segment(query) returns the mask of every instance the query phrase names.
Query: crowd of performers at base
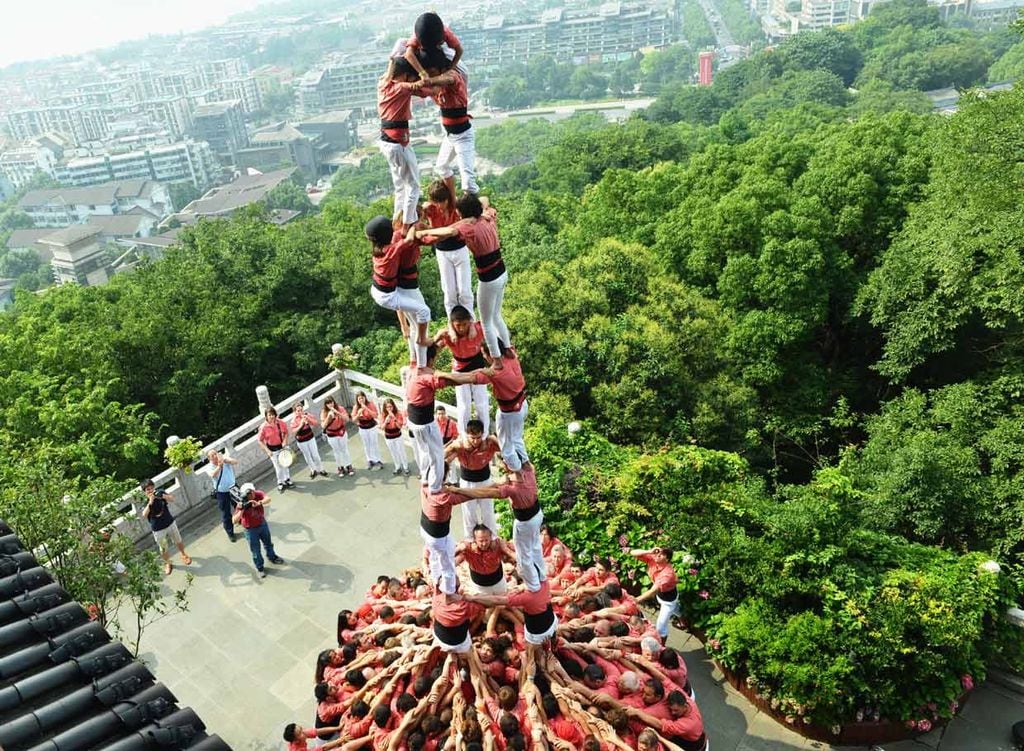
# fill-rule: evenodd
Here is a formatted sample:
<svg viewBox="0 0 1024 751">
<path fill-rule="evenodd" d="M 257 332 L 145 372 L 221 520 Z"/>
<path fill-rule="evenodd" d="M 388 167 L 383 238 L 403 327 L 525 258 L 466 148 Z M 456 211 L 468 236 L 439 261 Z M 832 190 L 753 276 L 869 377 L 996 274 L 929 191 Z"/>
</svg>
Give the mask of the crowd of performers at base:
<svg viewBox="0 0 1024 751">
<path fill-rule="evenodd" d="M 574 559 L 571 551 L 544 527 L 541 532 L 547 578 L 538 594 L 517 585 L 515 548 L 480 523 L 457 547 L 459 598 L 453 600 L 423 578 L 424 567 L 408 570 L 400 578 L 380 576 L 357 611 L 343 610 L 338 615 L 338 648 L 321 652 L 315 670 L 316 717 L 312 725 L 288 724 L 284 734 L 290 751 L 302 751 L 313 738 L 327 748 L 403 751 L 551 749 L 597 751 L 708 751 L 708 742 L 683 657 L 645 617 L 640 605 L 663 596 L 671 550 L 632 550 L 647 565 L 652 587 L 635 598 L 623 590 L 607 558 L 587 568 Z M 538 640 L 535 629 L 544 629 L 545 621 L 555 624 Z"/>
</svg>

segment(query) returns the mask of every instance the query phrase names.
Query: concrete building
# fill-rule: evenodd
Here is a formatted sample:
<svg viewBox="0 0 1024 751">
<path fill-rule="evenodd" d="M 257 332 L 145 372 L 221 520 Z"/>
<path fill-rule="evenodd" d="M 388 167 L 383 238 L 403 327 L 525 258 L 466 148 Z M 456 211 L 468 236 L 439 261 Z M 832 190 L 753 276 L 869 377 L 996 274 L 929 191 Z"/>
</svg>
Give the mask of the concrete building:
<svg viewBox="0 0 1024 751">
<path fill-rule="evenodd" d="M 968 11 L 969 16 L 978 24 L 986 28 L 995 28 L 1005 26 L 1017 19 L 1024 8 L 1024 0 L 990 0 L 986 2 L 982 0 L 974 0 L 970 5 Z"/>
<path fill-rule="evenodd" d="M 140 101 L 139 108 L 152 122 L 163 126 L 176 138 L 181 138 L 190 132 L 193 120 L 192 109 L 188 99 L 183 96 L 167 96 Z"/>
<path fill-rule="evenodd" d="M 50 247 L 53 254 L 51 264 L 56 284 L 76 283 L 85 286 L 97 286 L 107 283 L 110 277 L 106 252 L 99 228 L 85 225 L 76 225 L 54 233 L 40 240 L 41 243 Z"/>
<path fill-rule="evenodd" d="M 47 136 L 39 136 L 28 140 L 18 147 L 6 149 L 0 154 L 0 172 L 16 192 L 29 183 L 40 172 L 52 178 L 56 177 L 56 169 L 67 145 L 66 140 L 55 134 Z"/>
<path fill-rule="evenodd" d="M 500 16 L 489 17 L 479 26 L 458 29 L 466 54 L 467 63 L 475 69 L 490 70 L 512 63 L 525 62 L 530 57 L 545 53 L 559 60 L 580 64 L 624 59 L 641 49 L 664 47 L 676 41 L 678 30 L 674 7 L 643 3 L 609 2 L 597 8 L 578 9 L 554 8 L 543 11 L 537 20 L 529 23 L 510 23 Z"/>
<path fill-rule="evenodd" d="M 238 177 L 230 183 L 214 188 L 162 222 L 161 226 L 166 226 L 173 220 L 185 225 L 194 224 L 201 218 L 227 218 L 240 208 L 263 201 L 271 190 L 284 181 L 290 179 L 296 171 L 294 167 L 261 174 L 243 175 Z"/>
<path fill-rule="evenodd" d="M 247 114 L 262 110 L 262 93 L 256 79 L 252 76 L 247 76 L 213 81 L 210 88 L 215 92 L 216 100 L 240 100 L 242 110 Z"/>
<path fill-rule="evenodd" d="M 50 132 L 56 132 L 68 138 L 76 145 L 105 138 L 109 132 L 108 113 L 100 108 L 86 108 L 76 105 L 63 105 L 28 108 L 13 110 L 7 113 L 6 118 L 7 129 L 13 139 L 21 141 Z"/>
<path fill-rule="evenodd" d="M 13 304 L 14 298 L 14 288 L 16 280 L 12 279 L 2 278 L 0 281 L 0 312 L 4 311 Z"/>
<path fill-rule="evenodd" d="M 237 152 L 248 145 L 249 141 L 245 126 L 241 103 L 238 99 L 209 103 L 198 106 L 193 114 L 193 133 L 196 138 L 208 142 L 222 164 L 235 164 Z"/>
<path fill-rule="evenodd" d="M 215 182 L 220 172 L 220 165 L 210 145 L 204 141 L 185 140 L 177 143 L 121 153 L 72 159 L 57 168 L 57 178 L 61 183 L 74 186 L 94 185 L 110 181 L 134 179 L 148 179 L 168 183 L 190 183 L 200 189 L 204 189 Z"/>
<path fill-rule="evenodd" d="M 91 218 L 126 214 L 139 207 L 160 219 L 173 211 L 167 189 L 161 184 L 146 180 L 130 180 L 84 188 L 59 188 L 29 191 L 18 203 L 18 208 L 28 214 L 37 228 L 48 227 L 56 228 L 88 222 Z"/>
<path fill-rule="evenodd" d="M 308 136 L 290 124 L 281 122 L 255 132 L 250 139 L 250 146 L 238 152 L 237 167 L 265 170 L 295 165 L 306 180 L 314 180 L 320 173 L 321 166 L 332 150 L 320 133 L 313 133 Z"/>
<path fill-rule="evenodd" d="M 311 70 L 300 78 L 296 87 L 296 105 L 299 112 L 308 115 L 339 109 L 352 109 L 375 113 L 377 84 L 388 63 L 386 53 L 372 56 L 337 56 L 324 66 Z"/>
<path fill-rule="evenodd" d="M 353 149 L 358 143 L 358 122 L 357 113 L 353 110 L 335 110 L 319 115 L 310 117 L 294 123 L 294 127 L 302 133 L 310 137 L 319 135 L 330 148 L 332 152 L 343 152 Z"/>
</svg>

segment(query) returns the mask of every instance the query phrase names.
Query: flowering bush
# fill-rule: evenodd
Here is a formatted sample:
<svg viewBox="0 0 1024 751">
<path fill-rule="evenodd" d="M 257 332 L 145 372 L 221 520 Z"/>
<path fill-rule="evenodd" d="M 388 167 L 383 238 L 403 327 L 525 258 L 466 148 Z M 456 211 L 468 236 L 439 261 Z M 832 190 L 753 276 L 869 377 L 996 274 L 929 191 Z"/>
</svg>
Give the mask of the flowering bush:
<svg viewBox="0 0 1024 751">
<path fill-rule="evenodd" d="M 1017 595 L 1009 578 L 984 565 L 989 555 L 960 555 L 871 530 L 863 521 L 861 497 L 838 468 L 821 470 L 809 485 L 784 487 L 773 494 L 748 474 L 744 460 L 733 454 L 684 445 L 646 454 L 612 445 L 585 423 L 576 433 L 542 418 L 528 431 L 528 442 L 537 465 L 544 512 L 559 537 L 586 561 L 593 555 L 608 555 L 641 585 L 644 571 L 625 551 L 663 543 L 674 547 L 683 618 L 708 634 L 706 646 L 711 655 L 740 675 L 788 719 L 828 727 L 853 721 L 898 720 L 921 732 L 958 711 L 960 698 L 994 659 L 1019 653 L 1021 634 L 1002 617 Z"/>
<path fill-rule="evenodd" d="M 169 446 L 165 449 L 164 454 L 166 460 L 170 466 L 189 472 L 193 464 L 199 460 L 202 444 L 197 440 L 191 436 L 180 440 L 173 445 Z"/>
</svg>

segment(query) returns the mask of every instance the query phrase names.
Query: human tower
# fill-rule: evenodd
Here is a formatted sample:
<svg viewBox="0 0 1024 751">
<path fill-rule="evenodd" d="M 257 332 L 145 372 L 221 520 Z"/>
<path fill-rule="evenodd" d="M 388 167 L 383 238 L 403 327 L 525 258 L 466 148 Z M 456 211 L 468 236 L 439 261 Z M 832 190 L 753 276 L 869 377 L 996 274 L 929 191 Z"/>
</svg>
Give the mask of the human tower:
<svg viewBox="0 0 1024 751">
<path fill-rule="evenodd" d="M 544 523 L 535 474 L 522 434 L 529 404 L 521 364 L 500 310 L 508 277 L 502 258 L 495 207 L 479 195 L 474 173 L 474 141 L 461 43 L 435 13 L 419 16 L 413 36 L 397 44 L 377 89 L 382 149 L 394 182 L 394 215 L 374 217 L 364 229 L 372 248 L 372 296 L 378 305 L 396 312 L 411 355 L 405 375 L 405 414 L 392 405 L 384 410 L 393 432 L 407 420 L 420 470 L 420 532 L 425 546 L 422 564 L 399 577 L 381 576 L 358 609 L 338 614 L 338 648 L 321 653 L 315 673 L 316 720 L 312 728 L 290 723 L 284 733 L 292 751 L 302 751 L 311 738 L 326 739 L 325 747 L 382 751 L 547 749 L 707 751 L 708 743 L 681 654 L 664 644 L 677 608 L 677 583 L 669 548 L 630 551 L 646 564 L 651 587 L 635 598 L 624 591 L 607 558 L 585 567 Z M 420 207 L 419 171 L 409 139 L 412 96 L 429 97 L 438 104 L 445 133 L 426 205 Z M 419 289 L 418 267 L 422 244 L 435 247 L 447 321 L 438 333 L 430 334 L 431 312 Z M 450 385 L 456 386 L 458 432 L 438 423 L 435 407 L 436 391 Z M 508 499 L 513 519 L 511 545 L 498 536 L 493 503 L 495 499 Z M 451 373 L 433 370 L 437 351 L 449 347 L 454 362 Z M 457 545 L 450 526 L 454 506 L 461 506 L 464 538 Z M 647 600 L 658 605 L 657 623 L 652 627 L 638 606 Z M 494 437 L 489 430 L 490 394 L 497 403 Z M 462 190 L 457 196 L 453 165 L 458 167 Z M 491 461 L 496 460 L 503 478 L 492 478 Z M 475 306 L 471 279 L 473 267 L 477 277 Z M 448 483 L 457 461 L 458 484 Z"/>
</svg>

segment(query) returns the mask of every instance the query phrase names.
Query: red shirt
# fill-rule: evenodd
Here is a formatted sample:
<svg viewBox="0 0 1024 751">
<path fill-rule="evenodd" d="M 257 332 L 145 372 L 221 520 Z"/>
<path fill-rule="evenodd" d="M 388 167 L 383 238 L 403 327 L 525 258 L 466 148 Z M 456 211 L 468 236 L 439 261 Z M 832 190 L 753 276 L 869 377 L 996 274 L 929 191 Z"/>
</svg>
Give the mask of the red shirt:
<svg viewBox="0 0 1024 751">
<path fill-rule="evenodd" d="M 497 541 L 493 541 L 489 550 L 483 551 L 478 549 L 475 543 L 471 543 L 463 549 L 462 554 L 470 569 L 481 574 L 491 574 L 502 565 L 503 552 Z"/>
<path fill-rule="evenodd" d="M 429 486 L 421 486 L 421 512 L 429 519 L 433 521 L 444 522 L 450 521 L 452 506 L 467 502 L 469 498 L 465 496 L 452 492 L 443 489 L 436 493 L 429 493 Z"/>
<path fill-rule="evenodd" d="M 319 737 L 316 728 L 304 728 L 303 731 L 302 736 L 290 742 L 288 747 L 289 751 L 305 751 L 307 748 L 307 740 Z"/>
<path fill-rule="evenodd" d="M 526 397 L 526 385 L 521 369 L 521 364 L 513 348 L 509 348 L 505 351 L 512 354 L 501 359 L 503 369 L 494 371 L 494 375 L 489 376 L 482 372 L 475 374 L 475 382 L 479 384 L 491 384 L 496 401 L 503 412 L 516 412 L 520 410 Z"/>
<path fill-rule="evenodd" d="M 572 559 L 572 554 L 568 547 L 557 537 L 549 536 L 546 543 L 542 541 L 542 554 L 544 558 L 550 557 L 552 550 L 556 545 L 561 546 L 567 558 Z"/>
<path fill-rule="evenodd" d="M 656 562 L 652 554 L 648 554 L 637 557 L 647 565 L 647 573 L 652 582 L 657 588 L 659 592 L 663 592 L 677 588 L 677 576 L 671 562 L 667 561 L 663 562 Z"/>
<path fill-rule="evenodd" d="M 271 423 L 265 423 L 260 430 L 258 437 L 258 441 L 268 447 L 281 447 L 287 442 L 289 434 L 288 426 L 283 420 L 277 418 Z"/>
<path fill-rule="evenodd" d="M 550 604 L 551 598 L 550 589 L 547 579 L 541 582 L 540 589 L 536 592 L 531 592 L 525 589 L 508 595 L 508 605 L 521 608 L 526 613 L 530 615 L 538 615 L 545 612 Z"/>
<path fill-rule="evenodd" d="M 576 748 L 581 747 L 585 738 L 584 734 L 576 723 L 561 715 L 553 718 L 548 718 L 548 725 L 556 735 L 557 737 L 570 743 Z"/>
<path fill-rule="evenodd" d="M 318 703 L 317 708 L 317 716 L 323 722 L 334 722 L 338 716 L 342 714 L 346 709 L 343 700 L 338 699 L 334 701 L 327 700 Z"/>
<path fill-rule="evenodd" d="M 366 736 L 369 731 L 372 724 L 372 714 L 368 714 L 362 718 L 358 718 L 350 716 L 344 721 L 344 730 L 350 738 L 354 739 Z"/>
<path fill-rule="evenodd" d="M 405 417 L 399 412 L 394 413 L 390 413 L 381 418 L 381 423 L 387 438 L 398 438 L 401 434 L 401 429 L 405 423 Z"/>
<path fill-rule="evenodd" d="M 602 587 L 609 583 L 620 583 L 614 572 L 608 571 L 602 576 L 596 567 L 591 567 L 585 571 L 577 583 L 581 586 L 589 585 Z"/>
<path fill-rule="evenodd" d="M 531 464 L 530 468 L 524 467 L 519 471 L 520 481 L 512 480 L 500 486 L 498 490 L 498 497 L 509 499 L 513 509 L 529 509 L 537 503 L 538 493 L 535 471 Z"/>
<path fill-rule="evenodd" d="M 444 418 L 436 419 L 441 435 L 443 443 L 446 444 L 458 437 L 459 434 L 457 422 L 450 417 L 446 416 Z"/>
<path fill-rule="evenodd" d="M 689 710 L 688 714 L 677 719 L 663 719 L 661 732 L 671 740 L 672 737 L 680 737 L 686 740 L 697 740 L 704 732 L 703 720 L 698 707 L 693 701 L 688 703 Z"/>
<path fill-rule="evenodd" d="M 443 28 L 443 42 L 453 49 L 461 47 L 460 40 L 446 24 Z M 406 47 L 414 49 L 421 49 L 421 44 L 415 34 L 406 40 Z"/>
<path fill-rule="evenodd" d="M 406 401 L 409 406 L 429 407 L 431 420 L 434 420 L 433 413 L 436 391 L 447 386 L 447 381 L 431 369 L 421 368 L 411 364 L 409 377 L 406 386 Z"/>
<path fill-rule="evenodd" d="M 455 79 L 451 83 L 435 91 L 432 97 L 441 109 L 441 123 L 446 126 L 452 126 L 466 124 L 471 119 L 467 111 L 469 97 L 466 77 L 456 69 L 452 69 L 451 73 Z"/>
<path fill-rule="evenodd" d="M 243 509 L 241 513 L 241 521 L 243 528 L 247 529 L 259 527 L 265 522 L 265 513 L 263 505 L 255 505 Z M 253 500 L 260 501 L 265 499 L 267 495 L 261 491 L 253 491 Z"/>
<path fill-rule="evenodd" d="M 373 270 L 372 275 L 373 284 L 382 291 L 387 292 L 393 291 L 398 285 L 400 270 L 405 264 L 404 258 L 414 249 L 418 255 L 419 245 L 412 241 L 406 240 L 400 232 L 394 232 L 391 243 L 380 250 L 378 255 L 376 251 L 372 257 Z"/>
<path fill-rule="evenodd" d="M 349 414 L 345 408 L 340 405 L 336 405 L 334 409 L 337 414 L 336 416 L 328 416 L 328 421 L 324 423 L 325 432 L 330 436 L 338 436 L 344 434 L 346 423 L 351 419 Z"/>
<path fill-rule="evenodd" d="M 384 728 L 380 728 L 374 723 L 370 729 L 371 745 L 373 751 L 387 751 L 392 730 L 392 723 L 390 720 Z"/>
<path fill-rule="evenodd" d="M 500 250 L 500 242 L 497 230 L 496 211 L 494 207 L 488 206 L 479 218 L 463 220 L 456 225 L 460 236 L 473 255 L 478 275 L 486 281 L 491 281 L 504 271 L 504 265 Z"/>
<path fill-rule="evenodd" d="M 463 372 L 485 367 L 486 363 L 482 353 L 482 344 L 484 340 L 484 335 L 482 325 L 478 320 L 471 324 L 468 334 L 463 337 L 453 337 L 449 331 L 444 331 L 436 341 L 438 346 L 447 346 L 451 351 L 454 359 L 453 370 L 457 372 Z"/>
<path fill-rule="evenodd" d="M 362 407 L 357 406 L 353 408 L 353 412 L 356 417 L 354 418 L 360 428 L 367 429 L 374 427 L 379 413 L 376 405 L 368 401 L 366 405 Z"/>
<path fill-rule="evenodd" d="M 484 609 L 481 605 L 465 600 L 454 602 L 447 602 L 444 594 L 438 590 L 432 598 L 431 615 L 439 623 L 449 628 L 456 627 L 476 617 Z"/>
<path fill-rule="evenodd" d="M 290 426 L 291 431 L 295 434 L 297 440 L 302 441 L 306 441 L 314 438 L 314 428 L 319 426 L 319 422 L 312 414 L 304 413 L 302 419 L 297 415 L 293 416 Z"/>
<path fill-rule="evenodd" d="M 381 133 L 394 141 L 403 145 L 407 145 L 409 141 L 409 134 L 408 123 L 412 116 L 411 99 L 412 89 L 402 82 L 382 78 L 378 84 L 377 97 L 378 112 L 382 123 Z M 395 124 L 391 127 L 382 127 L 385 121 Z M 404 126 L 396 125 L 405 122 Z"/>
<path fill-rule="evenodd" d="M 449 208 L 444 205 L 430 202 L 423 207 L 422 214 L 429 222 L 430 227 L 436 229 L 450 226 L 458 222 L 462 217 L 454 207 Z M 431 245 L 439 243 L 438 250 L 452 250 L 459 249 L 462 245 L 462 238 L 438 238 L 432 235 L 427 235 L 420 238 L 421 243 Z"/>
<path fill-rule="evenodd" d="M 489 465 L 495 454 L 500 450 L 491 439 L 485 439 L 475 448 L 470 448 L 464 444 L 458 445 L 455 449 L 455 455 L 460 465 L 466 469 L 479 470 Z"/>
</svg>

